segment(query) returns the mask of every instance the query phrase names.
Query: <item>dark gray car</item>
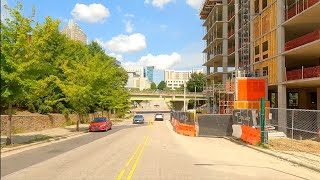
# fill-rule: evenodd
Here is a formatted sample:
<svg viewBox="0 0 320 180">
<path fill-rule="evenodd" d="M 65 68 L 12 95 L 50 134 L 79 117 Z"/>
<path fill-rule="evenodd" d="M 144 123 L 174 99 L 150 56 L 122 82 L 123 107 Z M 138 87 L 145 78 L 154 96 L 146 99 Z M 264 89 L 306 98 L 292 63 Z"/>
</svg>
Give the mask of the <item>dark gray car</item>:
<svg viewBox="0 0 320 180">
<path fill-rule="evenodd" d="M 144 124 L 144 117 L 141 115 L 135 115 L 133 119 L 133 124 Z"/>
</svg>

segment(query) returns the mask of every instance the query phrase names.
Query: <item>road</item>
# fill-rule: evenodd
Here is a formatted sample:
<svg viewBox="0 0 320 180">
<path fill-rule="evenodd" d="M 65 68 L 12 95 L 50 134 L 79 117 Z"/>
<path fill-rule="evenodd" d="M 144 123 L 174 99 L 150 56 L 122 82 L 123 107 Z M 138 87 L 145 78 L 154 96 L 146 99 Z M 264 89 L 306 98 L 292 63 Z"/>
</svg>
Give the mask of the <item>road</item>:
<svg viewBox="0 0 320 180">
<path fill-rule="evenodd" d="M 172 128 L 168 120 L 169 115 L 165 115 L 165 121 L 153 121 L 153 114 L 149 115 L 145 115 L 147 122 L 142 125 L 134 125 L 130 122 L 126 122 L 119 126 L 115 126 L 111 131 L 98 133 L 89 133 L 86 135 L 61 142 L 15 154 L 1 159 L 1 179 L 6 180 L 61 180 L 86 179 L 90 180 L 123 179 L 146 180 L 168 180 L 229 179 L 320 179 L 320 174 L 304 168 L 234 143 L 223 138 L 211 138 L 187 137 L 179 135 L 172 131 Z"/>
</svg>

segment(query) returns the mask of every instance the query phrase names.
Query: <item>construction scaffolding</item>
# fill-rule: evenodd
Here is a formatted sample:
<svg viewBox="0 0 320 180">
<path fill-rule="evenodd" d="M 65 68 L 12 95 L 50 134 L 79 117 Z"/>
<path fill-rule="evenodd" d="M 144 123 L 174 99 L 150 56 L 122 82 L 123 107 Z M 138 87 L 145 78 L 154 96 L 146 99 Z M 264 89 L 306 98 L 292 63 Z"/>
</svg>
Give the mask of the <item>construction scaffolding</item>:
<svg viewBox="0 0 320 180">
<path fill-rule="evenodd" d="M 206 87 L 203 92 L 207 98 L 207 112 L 214 114 L 232 114 L 233 110 L 239 108 L 248 106 L 252 107 L 259 108 L 257 104 L 257 100 L 260 97 L 266 96 L 267 92 L 267 85 L 265 78 L 260 78 L 249 72 L 245 71 L 232 71 L 232 77 L 227 80 L 225 84 L 217 83 L 219 84 L 213 84 Z M 256 90 L 256 93 L 250 92 L 253 94 L 244 94 L 247 92 L 252 91 L 252 88 Z M 260 80 L 265 80 L 265 81 L 262 81 L 262 85 Z"/>
</svg>

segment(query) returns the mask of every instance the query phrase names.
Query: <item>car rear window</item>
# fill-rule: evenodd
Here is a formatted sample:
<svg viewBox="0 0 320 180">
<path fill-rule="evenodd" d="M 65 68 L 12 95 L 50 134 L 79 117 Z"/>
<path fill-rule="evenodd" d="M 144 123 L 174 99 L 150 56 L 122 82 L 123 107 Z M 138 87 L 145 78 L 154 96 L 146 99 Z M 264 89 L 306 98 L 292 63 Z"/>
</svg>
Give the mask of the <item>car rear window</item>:
<svg viewBox="0 0 320 180">
<path fill-rule="evenodd" d="M 107 120 L 107 118 L 94 118 L 93 122 L 106 122 Z"/>
</svg>

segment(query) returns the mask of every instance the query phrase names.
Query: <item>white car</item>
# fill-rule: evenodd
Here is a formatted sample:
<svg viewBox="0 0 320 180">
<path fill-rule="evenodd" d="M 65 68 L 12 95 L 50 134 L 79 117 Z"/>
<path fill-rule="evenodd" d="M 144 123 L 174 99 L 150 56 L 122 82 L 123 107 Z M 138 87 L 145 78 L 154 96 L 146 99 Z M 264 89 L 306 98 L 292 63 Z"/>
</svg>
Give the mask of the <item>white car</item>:
<svg viewBox="0 0 320 180">
<path fill-rule="evenodd" d="M 157 113 L 155 116 L 155 121 L 163 121 L 164 120 L 163 115 L 164 114 Z"/>
</svg>

